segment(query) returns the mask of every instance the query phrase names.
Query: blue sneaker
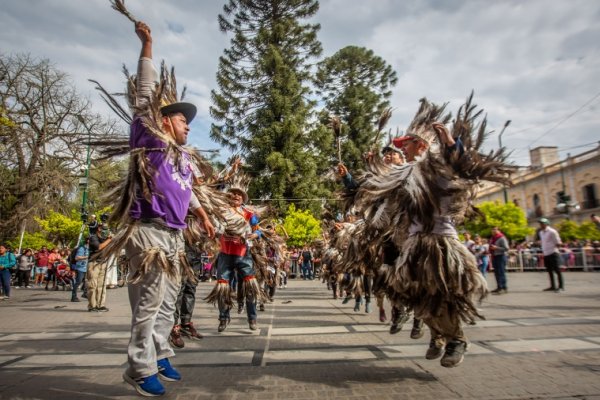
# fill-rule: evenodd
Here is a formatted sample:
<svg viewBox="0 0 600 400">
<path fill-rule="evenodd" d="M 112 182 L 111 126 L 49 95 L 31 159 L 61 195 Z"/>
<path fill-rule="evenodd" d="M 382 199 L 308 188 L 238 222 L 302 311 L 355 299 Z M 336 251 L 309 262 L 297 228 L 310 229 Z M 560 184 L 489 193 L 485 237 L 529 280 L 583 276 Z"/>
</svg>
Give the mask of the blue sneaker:
<svg viewBox="0 0 600 400">
<path fill-rule="evenodd" d="M 158 373 L 147 377 L 134 379 L 127 375 L 127 373 L 123 373 L 123 379 L 134 387 L 138 393 L 144 396 L 151 397 L 161 396 L 165 393 L 165 389 L 161 383 L 158 378 Z"/>
<path fill-rule="evenodd" d="M 172 367 L 167 357 L 158 361 L 157 363 L 158 369 L 158 373 L 160 377 L 167 381 L 177 381 L 181 380 L 181 375 L 176 369 Z"/>
</svg>

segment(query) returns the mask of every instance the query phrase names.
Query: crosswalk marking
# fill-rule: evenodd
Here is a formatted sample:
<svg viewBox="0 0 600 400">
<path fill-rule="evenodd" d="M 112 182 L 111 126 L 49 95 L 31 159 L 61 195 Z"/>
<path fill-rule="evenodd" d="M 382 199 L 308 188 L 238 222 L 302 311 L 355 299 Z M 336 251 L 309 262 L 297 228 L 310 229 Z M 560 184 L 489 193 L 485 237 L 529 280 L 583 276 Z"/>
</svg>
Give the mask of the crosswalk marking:
<svg viewBox="0 0 600 400">
<path fill-rule="evenodd" d="M 571 350 L 600 349 L 600 346 L 580 340 L 572 338 L 554 338 L 550 339 L 539 339 L 519 340 L 488 342 L 490 344 L 494 347 L 508 353 L 525 352 L 559 351 Z"/>
<path fill-rule="evenodd" d="M 0 341 L 10 341 L 33 340 L 54 340 L 77 339 L 82 337 L 82 336 L 90 334 L 90 332 L 41 332 L 37 333 L 25 333 L 11 334 L 1 337 L 0 336 Z"/>
<path fill-rule="evenodd" d="M 283 350 L 271 351 L 264 355 L 267 364 L 284 362 L 329 361 L 369 360 L 375 359 L 377 358 L 375 354 L 366 348 L 348 348 L 346 349 L 338 349 L 316 350 L 305 349 L 291 350 Z"/>
<path fill-rule="evenodd" d="M 346 347 L 342 346 L 324 349 L 281 349 L 267 351 L 263 356 L 262 365 L 285 363 L 322 362 L 366 361 L 380 359 L 379 353 L 383 354 L 385 358 L 397 359 L 422 358 L 427 350 L 427 344 L 419 343 L 407 345 L 393 345 Z M 590 350 L 600 350 L 600 337 L 588 337 L 580 339 L 568 338 L 534 339 L 486 341 L 486 347 L 476 343 L 469 343 L 468 355 L 489 355 L 496 354 L 498 350 L 504 353 L 527 353 L 557 351 Z M 6 363 L 2 368 L 46 368 L 61 367 L 65 368 L 74 367 L 111 367 L 120 366 L 125 363 L 125 355 L 120 353 L 89 353 L 87 354 L 57 354 L 18 356 L 12 355 L 0 356 L 0 365 Z M 177 351 L 176 361 L 178 365 L 251 365 L 257 351 L 244 350 L 236 351 L 197 351 L 198 347 L 194 346 L 186 350 Z"/>
<path fill-rule="evenodd" d="M 35 341 L 54 340 L 87 339 L 93 340 L 100 339 L 129 339 L 130 335 L 129 331 L 102 331 L 93 333 L 89 332 L 53 332 L 17 333 L 0 336 L 0 342 L 31 340 Z M 275 327 L 271 329 L 271 336 L 354 333 L 385 332 L 389 330 L 389 324 L 353 324 L 347 325 L 310 326 L 306 327 Z M 490 328 L 524 326 L 535 326 L 569 324 L 589 324 L 600 320 L 600 316 L 574 317 L 541 318 L 519 318 L 503 320 L 485 320 L 479 321 L 474 325 L 465 325 L 464 329 Z M 262 330 L 252 331 L 242 324 L 230 324 L 225 332 L 219 333 L 214 330 L 203 331 L 202 336 L 209 337 L 259 336 Z"/>
<path fill-rule="evenodd" d="M 61 366 L 62 367 L 86 367 L 109 366 L 118 366 L 123 365 L 126 361 L 126 354 L 49 354 L 47 355 L 31 355 L 17 362 L 10 364 L 10 368 L 28 368 L 51 367 Z"/>
</svg>

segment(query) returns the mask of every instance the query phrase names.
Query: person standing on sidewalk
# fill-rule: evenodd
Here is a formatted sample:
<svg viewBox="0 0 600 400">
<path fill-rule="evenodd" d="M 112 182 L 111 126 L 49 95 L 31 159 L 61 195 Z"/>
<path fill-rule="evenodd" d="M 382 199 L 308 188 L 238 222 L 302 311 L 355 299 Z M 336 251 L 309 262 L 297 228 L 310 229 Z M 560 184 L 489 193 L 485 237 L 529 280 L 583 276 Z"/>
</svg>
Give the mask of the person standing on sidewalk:
<svg viewBox="0 0 600 400">
<path fill-rule="evenodd" d="M 98 228 L 95 233 L 90 235 L 89 248 L 89 253 L 90 261 L 88 265 L 86 277 L 87 285 L 88 311 L 93 312 L 106 312 L 110 310 L 105 306 L 106 296 L 106 274 L 108 265 L 106 260 L 99 257 L 95 257 L 98 252 L 106 247 L 112 241 L 112 236 L 106 223 L 102 223 Z"/>
<path fill-rule="evenodd" d="M 304 280 L 313 280 L 312 256 L 312 253 L 308 245 L 305 245 L 301 253 L 300 257 L 302 276 Z"/>
<path fill-rule="evenodd" d="M 560 257 L 559 246 L 562 242 L 558 233 L 555 229 L 550 226 L 550 221 L 546 218 L 541 218 L 539 221 L 540 227 L 539 234 L 544 260 L 544 264 L 549 275 L 550 282 L 550 286 L 543 291 L 553 291 L 558 292 L 564 289 L 564 283 L 562 274 L 560 270 Z M 558 287 L 555 283 L 554 274 L 556 274 L 558 279 Z"/>
<path fill-rule="evenodd" d="M 46 246 L 42 246 L 42 247 L 35 255 L 36 264 L 35 269 L 35 277 L 34 284 L 41 286 L 46 276 L 48 268 L 48 263 L 49 252 Z"/>
<path fill-rule="evenodd" d="M 489 242 L 489 249 L 492 255 L 492 264 L 497 284 L 497 288 L 491 291 L 492 294 L 498 295 L 507 293 L 507 285 L 506 268 L 509 246 L 508 240 L 496 225 L 491 231 L 492 235 Z"/>
<path fill-rule="evenodd" d="M 18 284 L 17 288 L 31 288 L 30 283 L 30 277 L 32 268 L 34 268 L 35 260 L 33 253 L 31 249 L 26 249 L 23 253 L 18 260 L 18 270 L 17 272 Z"/>
<path fill-rule="evenodd" d="M 12 252 L 8 251 L 5 245 L 0 245 L 0 283 L 2 287 L 3 294 L 2 299 L 6 300 L 10 299 L 10 295 L 11 289 L 10 285 L 11 281 L 11 272 L 12 268 L 16 265 L 16 258 Z"/>
<path fill-rule="evenodd" d="M 74 270 L 76 274 L 73 285 L 72 290 L 71 302 L 80 302 L 80 300 L 77 296 L 77 292 L 81 283 L 86 275 L 89 255 L 89 244 L 91 238 L 87 237 L 84 244 L 81 244 L 75 251 L 76 253 L 74 258 L 75 262 L 74 264 L 70 266 L 72 270 Z"/>
</svg>

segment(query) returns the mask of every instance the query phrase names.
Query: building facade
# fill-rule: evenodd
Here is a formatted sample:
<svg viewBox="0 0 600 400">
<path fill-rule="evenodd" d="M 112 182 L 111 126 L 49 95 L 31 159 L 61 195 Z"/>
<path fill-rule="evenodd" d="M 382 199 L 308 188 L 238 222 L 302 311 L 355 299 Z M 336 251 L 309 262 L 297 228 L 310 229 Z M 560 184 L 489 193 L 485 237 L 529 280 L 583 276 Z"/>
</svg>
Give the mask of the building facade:
<svg viewBox="0 0 600 400">
<path fill-rule="evenodd" d="M 512 176 L 513 185 L 509 187 L 503 187 L 497 184 L 486 184 L 481 186 L 477 199 L 477 203 L 488 201 L 511 201 L 524 210 L 530 226 L 537 226 L 537 219 L 543 216 L 549 218 L 553 224 L 567 218 L 579 223 L 589 221 L 592 214 L 600 215 L 600 142 L 595 149 L 572 156 L 568 155 L 565 160 L 560 160 L 557 147 L 540 147 L 530 150 L 531 165 L 527 167 L 519 167 Z"/>
</svg>

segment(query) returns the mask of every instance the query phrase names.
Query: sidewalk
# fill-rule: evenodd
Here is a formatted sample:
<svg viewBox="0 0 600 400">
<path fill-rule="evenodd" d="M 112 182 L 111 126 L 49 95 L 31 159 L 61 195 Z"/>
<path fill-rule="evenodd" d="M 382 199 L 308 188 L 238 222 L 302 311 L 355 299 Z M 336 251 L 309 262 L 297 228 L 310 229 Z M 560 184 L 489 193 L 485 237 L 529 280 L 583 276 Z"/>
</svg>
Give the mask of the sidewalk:
<svg viewBox="0 0 600 400">
<path fill-rule="evenodd" d="M 216 333 L 218 310 L 198 300 L 193 322 L 206 338 L 197 342 L 186 341 L 186 345 L 172 361 L 185 378 L 180 383 L 166 383 L 167 399 L 419 399 L 600 399 L 600 272 L 570 272 L 565 274 L 566 292 L 541 292 L 547 285 L 546 273 L 509 273 L 509 294 L 489 297 L 482 306 L 487 320 L 465 329 L 472 343 L 463 364 L 453 370 L 441 367 L 438 360 L 427 361 L 424 356 L 429 340 L 428 332 L 419 340 L 409 339 L 410 321 L 398 335 L 388 335 L 389 325 L 379 323 L 376 306 L 371 314 L 353 311 L 354 304 L 334 300 L 324 285 L 317 281 L 292 280 L 286 289 L 277 290 L 275 301 L 259 317 L 259 331 L 249 331 L 244 315 L 232 314 L 232 323 L 223 334 Z M 108 313 L 88 313 L 86 302 L 70 303 L 70 292 L 51 292 L 38 289 L 13 290 L 12 299 L 0 303 L 0 399 L 72 399 L 141 398 L 121 377 L 126 359 L 130 314 L 126 288 L 108 290 Z M 197 298 L 207 296 L 214 283 L 200 283 Z M 488 277 L 489 287 L 494 288 L 493 277 Z"/>
</svg>

